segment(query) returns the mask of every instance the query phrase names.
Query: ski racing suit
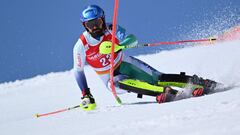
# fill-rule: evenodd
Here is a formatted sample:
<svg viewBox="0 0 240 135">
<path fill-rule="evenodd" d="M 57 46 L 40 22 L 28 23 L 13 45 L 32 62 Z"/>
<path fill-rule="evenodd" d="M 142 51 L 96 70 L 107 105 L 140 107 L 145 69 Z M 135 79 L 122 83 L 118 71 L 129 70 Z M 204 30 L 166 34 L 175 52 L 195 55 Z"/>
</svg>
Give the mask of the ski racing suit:
<svg viewBox="0 0 240 135">
<path fill-rule="evenodd" d="M 109 73 L 110 71 L 110 54 L 99 54 L 99 48 L 100 44 L 104 41 L 111 41 L 112 37 L 111 29 L 111 25 L 108 25 L 108 29 L 106 30 L 105 34 L 98 39 L 93 38 L 87 31 L 83 32 L 83 33 L 78 40 L 75 45 L 73 51 L 74 66 L 73 67 L 75 78 L 80 89 L 81 89 L 83 96 L 90 93 L 89 87 L 88 86 L 86 77 L 84 71 L 84 67 L 85 63 L 91 66 L 94 70 L 100 77 L 103 82 L 108 89 L 111 90 L 110 85 L 110 81 L 109 83 L 110 77 Z M 152 84 L 157 84 L 159 77 L 162 73 L 153 68 L 142 61 L 131 56 L 125 55 L 122 50 L 115 52 L 114 61 L 114 85 L 115 83 L 117 94 L 127 92 L 118 88 L 118 81 L 124 79 L 128 78 L 133 79 L 137 79 Z M 116 35 L 116 43 L 120 45 L 136 45 L 138 42 L 133 34 L 127 35 L 124 28 L 117 26 Z"/>
</svg>

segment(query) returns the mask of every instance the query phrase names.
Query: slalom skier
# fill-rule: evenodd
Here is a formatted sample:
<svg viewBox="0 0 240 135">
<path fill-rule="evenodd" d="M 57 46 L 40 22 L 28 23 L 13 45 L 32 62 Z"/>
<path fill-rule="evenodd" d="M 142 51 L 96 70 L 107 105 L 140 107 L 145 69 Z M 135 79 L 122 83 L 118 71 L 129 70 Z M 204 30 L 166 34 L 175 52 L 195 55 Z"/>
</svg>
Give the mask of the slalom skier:
<svg viewBox="0 0 240 135">
<path fill-rule="evenodd" d="M 193 84 L 192 91 L 192 96 L 200 96 L 207 93 L 216 86 L 216 82 L 207 79 L 207 80 L 201 78 L 196 75 L 191 76 L 185 75 L 184 71 L 180 74 L 167 74 L 160 72 L 153 68 L 151 66 L 140 60 L 131 56 L 127 56 L 122 50 L 115 52 L 114 59 L 114 83 L 117 88 L 116 89 L 117 93 L 125 93 L 131 91 L 135 92 L 139 94 L 148 94 L 151 90 L 156 93 L 155 88 L 158 89 L 156 97 L 157 102 L 160 103 L 171 101 L 177 95 L 178 91 L 172 88 L 171 86 L 182 87 L 186 87 L 186 84 Z M 93 96 L 87 83 L 87 80 L 84 72 L 84 68 L 85 62 L 92 67 L 100 77 L 107 88 L 111 90 L 109 81 L 110 77 L 109 73 L 110 69 L 110 54 L 101 54 L 99 51 L 99 47 L 103 42 L 107 41 L 111 41 L 113 35 L 111 34 L 112 24 L 107 24 L 105 21 L 105 15 L 103 9 L 96 5 L 90 5 L 83 10 L 81 16 L 81 21 L 83 25 L 86 30 L 80 37 L 76 43 L 73 50 L 74 64 L 74 74 L 79 87 L 82 93 L 82 105 L 84 109 L 89 110 L 94 109 L 96 106 L 95 100 Z M 136 38 L 133 34 L 127 34 L 124 28 L 117 26 L 116 35 L 116 43 L 121 46 L 130 46 L 139 44 Z M 139 83 L 139 85 L 135 87 L 130 85 L 133 83 Z"/>
</svg>

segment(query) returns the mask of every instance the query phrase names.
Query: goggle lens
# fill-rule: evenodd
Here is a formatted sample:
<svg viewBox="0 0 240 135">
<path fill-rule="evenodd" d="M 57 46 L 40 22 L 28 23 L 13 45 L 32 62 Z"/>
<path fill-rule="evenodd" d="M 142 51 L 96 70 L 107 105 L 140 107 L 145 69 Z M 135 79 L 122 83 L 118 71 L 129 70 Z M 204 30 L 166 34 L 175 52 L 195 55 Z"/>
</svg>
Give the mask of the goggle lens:
<svg viewBox="0 0 240 135">
<path fill-rule="evenodd" d="M 86 27 L 90 29 L 94 28 L 94 26 L 99 27 L 101 27 L 103 23 L 103 20 L 100 18 L 92 20 L 91 21 L 85 22 Z"/>
</svg>

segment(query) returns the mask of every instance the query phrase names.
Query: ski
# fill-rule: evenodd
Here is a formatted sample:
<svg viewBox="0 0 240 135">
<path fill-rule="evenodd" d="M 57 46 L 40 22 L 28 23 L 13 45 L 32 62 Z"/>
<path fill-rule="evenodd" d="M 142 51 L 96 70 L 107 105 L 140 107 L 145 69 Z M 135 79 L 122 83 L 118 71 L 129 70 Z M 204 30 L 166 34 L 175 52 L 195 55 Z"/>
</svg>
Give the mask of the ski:
<svg viewBox="0 0 240 135">
<path fill-rule="evenodd" d="M 136 93 L 138 98 L 142 98 L 143 96 L 144 95 L 156 97 L 163 93 L 164 93 L 164 87 L 171 87 L 174 93 L 169 94 L 172 95 L 171 100 L 172 101 L 194 97 L 193 96 L 192 94 L 195 89 L 203 89 L 203 86 L 195 84 L 178 82 L 158 82 L 158 85 L 153 85 L 139 80 L 129 79 L 124 79 L 126 80 L 119 81 L 119 87 L 130 92 Z M 216 83 L 216 87 L 215 87 L 208 93 L 207 94 L 215 93 L 215 92 L 227 90 L 232 88 L 233 87 L 229 87 L 222 85 L 224 84 Z"/>
</svg>

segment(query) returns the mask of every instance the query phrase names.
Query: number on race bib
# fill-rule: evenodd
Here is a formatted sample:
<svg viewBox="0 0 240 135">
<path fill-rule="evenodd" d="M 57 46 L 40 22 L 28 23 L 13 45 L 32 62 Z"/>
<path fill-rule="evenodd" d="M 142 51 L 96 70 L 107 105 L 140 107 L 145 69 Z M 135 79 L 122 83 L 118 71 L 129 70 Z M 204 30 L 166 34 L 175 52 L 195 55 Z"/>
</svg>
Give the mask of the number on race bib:
<svg viewBox="0 0 240 135">
<path fill-rule="evenodd" d="M 109 65 L 110 63 L 110 54 L 107 54 L 109 55 L 105 55 L 107 56 L 100 59 L 100 64 L 101 62 L 103 67 Z"/>
</svg>

